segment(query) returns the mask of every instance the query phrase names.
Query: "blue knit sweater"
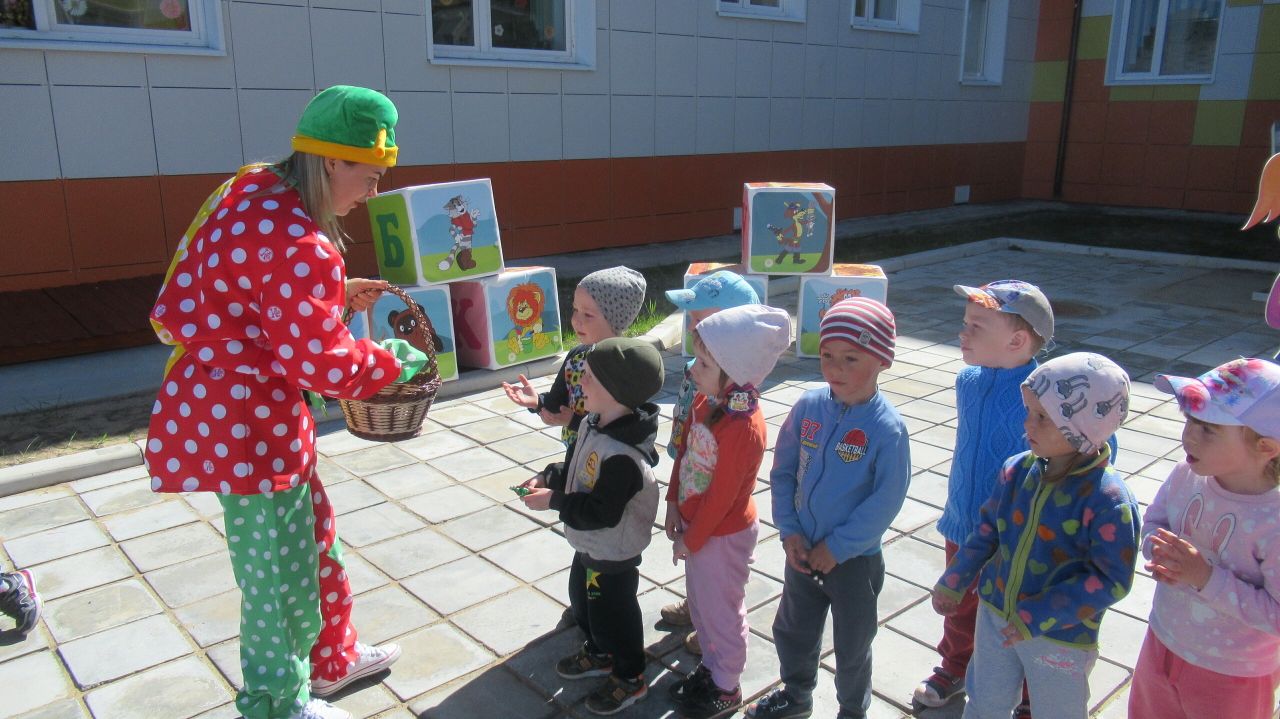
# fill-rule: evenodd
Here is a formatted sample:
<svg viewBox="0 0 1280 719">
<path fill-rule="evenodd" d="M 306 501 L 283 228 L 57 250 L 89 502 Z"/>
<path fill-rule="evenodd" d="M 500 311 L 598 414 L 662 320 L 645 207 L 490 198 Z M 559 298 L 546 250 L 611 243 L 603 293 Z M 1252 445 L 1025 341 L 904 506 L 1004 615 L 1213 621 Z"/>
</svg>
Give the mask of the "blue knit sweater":
<svg viewBox="0 0 1280 719">
<path fill-rule="evenodd" d="M 1033 359 L 1023 366 L 1008 369 L 974 366 L 966 367 L 958 373 L 956 383 L 956 403 L 958 414 L 958 426 L 948 486 L 948 499 L 937 529 L 946 539 L 960 545 L 978 524 L 980 508 L 990 497 L 1003 464 L 1009 457 L 1027 450 L 1024 426 L 1026 411 L 1019 386 L 1039 364 Z"/>
</svg>

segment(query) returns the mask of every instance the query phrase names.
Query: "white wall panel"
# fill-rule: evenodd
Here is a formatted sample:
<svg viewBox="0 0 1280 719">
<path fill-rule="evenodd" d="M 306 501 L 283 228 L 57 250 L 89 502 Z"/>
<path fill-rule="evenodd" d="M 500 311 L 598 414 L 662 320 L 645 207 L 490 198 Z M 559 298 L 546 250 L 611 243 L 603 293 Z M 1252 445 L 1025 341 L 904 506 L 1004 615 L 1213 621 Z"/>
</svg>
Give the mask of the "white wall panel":
<svg viewBox="0 0 1280 719">
<path fill-rule="evenodd" d="M 862 105 L 862 141 L 864 146 L 873 147 L 881 147 L 890 144 L 889 139 L 890 135 L 888 126 L 890 121 L 889 108 L 890 101 L 882 99 L 870 99 L 864 101 Z"/>
<path fill-rule="evenodd" d="M 735 85 L 737 97 L 750 97 L 765 98 L 769 96 L 771 80 L 770 64 L 772 60 L 771 43 L 751 40 L 738 40 L 735 46 L 736 57 L 735 64 L 736 81 Z"/>
<path fill-rule="evenodd" d="M 504 93 L 508 91 L 506 67 L 486 67 L 452 66 L 449 68 L 451 88 L 454 92 L 481 93 Z"/>
<path fill-rule="evenodd" d="M 910 103 L 911 121 L 911 144 L 924 145 L 934 144 L 937 140 L 937 106 L 941 103 L 930 100 L 915 100 Z"/>
<path fill-rule="evenodd" d="M 734 40 L 715 38 L 700 38 L 698 44 L 697 81 L 697 91 L 700 96 L 732 97 L 735 91 L 736 65 L 736 52 Z"/>
<path fill-rule="evenodd" d="M 698 77 L 698 59 L 697 38 L 690 36 L 658 34 L 656 38 L 656 92 L 660 95 L 678 95 L 691 96 L 696 94 Z"/>
<path fill-rule="evenodd" d="M 698 4 L 707 4 L 686 0 L 656 0 L 656 21 L 655 26 L 656 32 L 667 34 L 698 35 Z"/>
<path fill-rule="evenodd" d="M 7 84 L 47 84 L 47 76 L 44 53 L 34 50 L 0 48 L 0 82 Z"/>
<path fill-rule="evenodd" d="M 891 79 L 889 93 L 891 98 L 898 99 L 910 99 L 915 95 L 917 54 L 904 52 L 894 52 L 891 61 L 890 72 Z"/>
<path fill-rule="evenodd" d="M 1261 6 L 1233 6 L 1227 5 L 1221 20 L 1222 25 L 1218 48 L 1220 54 L 1254 53 L 1261 23 Z"/>
<path fill-rule="evenodd" d="M 865 84 L 868 73 L 867 56 L 869 51 L 861 48 L 839 47 L 837 50 L 835 71 L 836 93 L 837 98 L 863 98 L 866 90 Z"/>
<path fill-rule="evenodd" d="M 427 61 L 426 25 L 423 15 L 384 14 L 382 18 L 384 44 L 383 53 L 388 90 L 397 91 L 448 91 L 450 87 L 450 70 L 448 66 L 432 64 Z"/>
<path fill-rule="evenodd" d="M 154 135 L 147 93 L 143 88 L 117 87 L 52 86 L 51 93 L 58 152 L 64 177 L 73 178 L 155 175 L 157 169 Z"/>
<path fill-rule="evenodd" d="M 562 101 L 560 95 L 540 94 L 510 94 L 510 149 L 512 161 L 562 160 Z"/>
<path fill-rule="evenodd" d="M 505 93 L 464 93 L 456 92 L 452 94 L 454 161 L 458 163 L 503 162 L 510 160 L 509 139 L 509 99 Z"/>
<path fill-rule="evenodd" d="M 799 98 L 771 98 L 770 103 L 769 150 L 799 150 L 803 145 L 805 102 Z"/>
<path fill-rule="evenodd" d="M 1254 54 L 1218 54 L 1213 83 L 1201 86 L 1199 98 L 1203 100 L 1244 100 L 1248 98 L 1250 85 L 1253 72 Z"/>
<path fill-rule="evenodd" d="M 236 93 L 234 89 L 152 88 L 150 93 L 151 111 L 154 120 L 156 150 L 159 172 L 163 174 L 186 174 L 232 172 L 240 167 L 242 158 L 239 114 Z"/>
<path fill-rule="evenodd" d="M 560 94 L 564 72 L 542 68 L 529 69 L 509 68 L 507 72 L 508 91 L 512 93 L 535 94 Z"/>
<path fill-rule="evenodd" d="M 382 6 L 382 0 L 310 0 L 311 7 L 317 9 L 321 8 L 328 9 L 353 10 L 380 13 Z"/>
<path fill-rule="evenodd" d="M 230 7 L 236 75 L 239 89 L 313 89 L 315 85 L 313 68 L 309 13 L 305 7 L 235 2 Z"/>
<path fill-rule="evenodd" d="M 661 96 L 656 97 L 655 114 L 655 155 L 690 155 L 696 153 L 697 113 L 697 99 L 687 96 Z"/>
<path fill-rule="evenodd" d="M 617 157 L 645 156 L 654 154 L 655 142 L 655 102 L 652 96 L 615 96 L 611 96 L 610 119 L 610 156 Z"/>
<path fill-rule="evenodd" d="M 836 88 L 836 66 L 837 48 L 833 46 L 815 45 L 805 46 L 805 67 L 804 72 L 805 84 L 804 93 L 807 98 L 831 98 L 835 96 Z"/>
<path fill-rule="evenodd" d="M 725 153 L 734 151 L 734 138 L 736 133 L 735 120 L 735 102 L 732 98 L 710 97 L 697 97 L 697 130 L 696 153 Z"/>
<path fill-rule="evenodd" d="M 241 132 L 244 162 L 272 161 L 285 157 L 291 152 L 290 141 L 301 113 L 314 94 L 311 90 L 267 90 L 241 89 L 238 93 Z"/>
<path fill-rule="evenodd" d="M 775 98 L 803 97 L 807 80 L 805 70 L 805 50 L 804 45 L 774 42 L 772 46 L 772 54 L 768 69 L 770 76 L 770 95 Z"/>
<path fill-rule="evenodd" d="M 717 3 L 712 0 L 680 0 L 696 7 L 697 19 L 697 32 L 701 37 L 734 38 L 736 34 L 736 27 L 730 18 L 720 17 L 717 13 Z"/>
<path fill-rule="evenodd" d="M 610 66 L 611 94 L 653 95 L 655 85 L 655 36 L 651 33 L 626 32 L 614 30 L 611 35 Z"/>
<path fill-rule="evenodd" d="M 609 85 L 611 64 L 609 59 L 611 44 L 610 40 L 611 33 L 606 30 L 598 30 L 597 34 L 596 51 L 596 65 L 594 70 L 586 71 L 564 71 L 562 79 L 563 92 L 575 94 L 607 94 L 610 90 Z"/>
<path fill-rule="evenodd" d="M 886 141 L 891 146 L 900 146 L 916 144 L 913 134 L 912 112 L 915 102 L 910 100 L 890 100 L 889 105 L 889 116 Z"/>
<path fill-rule="evenodd" d="M 565 94 L 562 100 L 564 125 L 563 130 L 563 153 L 565 159 L 607 158 L 610 153 L 610 97 L 606 95 L 573 95 Z"/>
<path fill-rule="evenodd" d="M 833 146 L 834 120 L 834 102 L 829 99 L 811 99 L 804 100 L 802 107 L 803 121 L 801 144 L 802 149 L 826 149 Z"/>
<path fill-rule="evenodd" d="M 224 38 L 228 50 L 227 54 L 218 56 L 204 56 L 169 54 L 149 54 L 145 56 L 147 80 L 150 87 L 179 87 L 235 89 L 236 83 L 230 13 L 224 8 L 222 15 Z"/>
<path fill-rule="evenodd" d="M 806 32 L 806 42 L 811 45 L 837 45 L 839 36 L 840 22 L 847 24 L 848 20 L 847 11 L 849 0 L 806 0 L 806 19 L 804 25 Z"/>
<path fill-rule="evenodd" d="M 112 86 L 125 87 L 143 87 L 146 83 L 145 59 L 139 54 L 49 51 L 45 53 L 47 70 L 50 84 L 57 85 Z"/>
<path fill-rule="evenodd" d="M 835 99 L 833 103 L 833 142 L 835 147 L 859 147 L 862 143 L 863 106 L 864 101 L 860 99 Z"/>
<path fill-rule="evenodd" d="M 59 148 L 55 139 L 54 120 L 49 88 L 39 85 L 0 85 L 0 128 L 4 128 L 4 140 L 0 144 L 0 181 L 37 180 L 53 179 L 59 176 Z"/>
<path fill-rule="evenodd" d="M 398 165 L 448 164 L 454 161 L 453 135 L 452 96 L 447 92 L 393 92 L 389 96 L 396 105 L 399 113 L 399 121 L 396 129 L 397 143 L 400 148 L 398 155 Z"/>
<path fill-rule="evenodd" d="M 321 50 L 314 53 L 314 72 L 317 89 L 339 84 L 356 85 L 386 91 L 383 45 L 383 28 L 380 13 L 349 10 L 313 9 L 311 13 L 311 31 L 313 47 Z"/>
<path fill-rule="evenodd" d="M 382 9 L 384 13 L 409 14 L 423 15 L 424 5 L 423 0 L 381 0 Z"/>
<path fill-rule="evenodd" d="M 634 31 L 653 34 L 655 27 L 655 21 L 656 7 L 652 0 L 611 0 L 609 10 L 610 28 L 615 31 L 623 30 Z"/>
<path fill-rule="evenodd" d="M 767 98 L 748 98 L 740 97 L 735 100 L 734 121 L 734 151 L 743 152 L 765 151 L 770 149 L 770 137 L 771 101 Z"/>
<path fill-rule="evenodd" d="M 864 97 L 868 99 L 879 99 L 891 97 L 892 91 L 894 53 L 886 50 L 867 50 L 865 56 L 865 78 Z"/>
</svg>

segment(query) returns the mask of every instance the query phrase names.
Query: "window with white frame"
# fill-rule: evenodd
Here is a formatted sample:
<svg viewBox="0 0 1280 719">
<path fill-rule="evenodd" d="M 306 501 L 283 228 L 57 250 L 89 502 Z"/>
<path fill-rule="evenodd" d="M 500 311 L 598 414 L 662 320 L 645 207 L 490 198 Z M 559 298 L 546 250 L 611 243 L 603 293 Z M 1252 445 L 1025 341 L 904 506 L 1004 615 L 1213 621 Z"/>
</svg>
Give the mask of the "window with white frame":
<svg viewBox="0 0 1280 719">
<path fill-rule="evenodd" d="M 1108 76 L 1112 82 L 1207 82 L 1212 80 L 1217 51 L 1224 0 L 1119 0 L 1117 18 L 1113 30 Z"/>
<path fill-rule="evenodd" d="M 717 5 L 717 13 L 721 16 L 792 21 L 801 22 L 805 21 L 805 0 L 714 0 Z"/>
<path fill-rule="evenodd" d="M 919 22 L 922 0 L 852 0 L 851 25 L 856 29 L 865 29 L 916 33 L 919 29 Z"/>
<path fill-rule="evenodd" d="M 998 84 L 1002 83 L 1009 5 L 1008 0 L 966 0 L 966 6 L 961 63 L 961 82 L 968 84 Z"/>
<path fill-rule="evenodd" d="M 0 0 L 0 46 L 119 51 L 133 50 L 151 52 L 222 52 L 220 0 Z"/>
<path fill-rule="evenodd" d="M 495 65 L 548 65 L 594 67 L 595 27 L 594 0 L 430 0 L 430 56 L 433 61 Z"/>
</svg>

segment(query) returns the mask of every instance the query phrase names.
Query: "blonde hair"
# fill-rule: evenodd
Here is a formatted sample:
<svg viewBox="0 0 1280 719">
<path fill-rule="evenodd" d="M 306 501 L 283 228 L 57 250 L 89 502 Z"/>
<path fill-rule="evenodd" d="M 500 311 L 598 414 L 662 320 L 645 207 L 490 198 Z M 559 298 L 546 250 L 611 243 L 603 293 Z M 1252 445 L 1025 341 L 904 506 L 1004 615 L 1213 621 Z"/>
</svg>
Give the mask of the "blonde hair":
<svg viewBox="0 0 1280 719">
<path fill-rule="evenodd" d="M 324 167 L 325 157 L 309 153 L 296 151 L 282 160 L 268 167 L 280 177 L 278 185 L 295 189 L 299 194 L 303 209 L 340 252 L 345 252 L 346 243 L 350 238 L 343 229 L 333 209 L 328 176 Z M 273 186 L 255 196 L 270 194 L 276 190 Z"/>
<path fill-rule="evenodd" d="M 1274 486 L 1280 486 L 1280 456 L 1272 458 L 1268 463 L 1264 469 L 1264 475 Z M 1246 440 L 1252 443 L 1256 447 L 1257 442 L 1267 438 L 1247 426 L 1242 426 L 1243 433 Z"/>
</svg>

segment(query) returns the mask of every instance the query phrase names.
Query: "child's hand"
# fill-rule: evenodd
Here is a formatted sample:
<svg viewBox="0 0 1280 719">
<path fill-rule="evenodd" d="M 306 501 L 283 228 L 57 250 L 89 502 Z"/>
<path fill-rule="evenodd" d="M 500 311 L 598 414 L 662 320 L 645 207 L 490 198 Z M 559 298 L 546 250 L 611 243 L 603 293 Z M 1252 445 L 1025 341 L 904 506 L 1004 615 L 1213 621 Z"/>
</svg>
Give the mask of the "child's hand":
<svg viewBox="0 0 1280 719">
<path fill-rule="evenodd" d="M 519 387 L 505 382 L 501 384 L 508 399 L 520 406 L 528 409 L 537 407 L 538 403 L 538 398 L 537 394 L 527 378 L 522 374 L 518 375 Z"/>
<path fill-rule="evenodd" d="M 345 297 L 347 306 L 354 312 L 362 312 L 373 306 L 389 284 L 384 280 L 376 280 L 360 278 L 350 278 L 345 281 Z"/>
<path fill-rule="evenodd" d="M 566 406 L 556 413 L 546 409 L 542 409 L 539 414 L 544 423 L 554 426 L 568 426 L 571 422 L 574 416 L 574 412 L 570 407 Z"/>
<path fill-rule="evenodd" d="M 943 616 L 952 616 L 958 611 L 960 602 L 950 596 L 936 589 L 932 593 L 932 605 L 935 612 Z"/>
<path fill-rule="evenodd" d="M 783 541 L 784 550 L 788 564 L 795 570 L 805 574 L 810 574 L 809 557 L 809 548 L 803 536 L 797 534 L 786 537 Z"/>
<path fill-rule="evenodd" d="M 1195 546 L 1166 529 L 1160 528 L 1151 536 L 1152 548 L 1152 561 L 1145 563 L 1144 567 L 1153 574 L 1154 578 L 1172 585 L 1183 583 L 1198 591 L 1202 590 L 1208 583 L 1212 575 L 1213 568 Z"/>
<path fill-rule="evenodd" d="M 529 509 L 541 511 L 549 509 L 550 498 L 553 492 L 545 488 L 536 488 L 520 499 Z"/>
<path fill-rule="evenodd" d="M 680 532 L 680 517 L 677 502 L 671 501 L 666 502 L 666 510 L 664 522 L 664 528 L 667 538 L 674 542 L 677 538 Z"/>
<path fill-rule="evenodd" d="M 836 567 L 838 563 L 823 540 L 814 546 L 808 553 L 808 564 L 811 569 L 825 574 L 829 573 Z"/>
<path fill-rule="evenodd" d="M 547 485 L 544 477 L 540 472 L 524 482 L 520 485 L 521 487 L 533 490 L 534 489 L 546 488 Z"/>
<path fill-rule="evenodd" d="M 673 565 L 677 565 L 678 561 L 687 559 L 689 552 L 684 542 L 682 535 L 677 535 L 674 541 L 672 553 Z"/>
<path fill-rule="evenodd" d="M 1012 624 L 1008 624 L 999 631 L 1003 639 L 1002 646 L 1008 648 L 1023 640 L 1024 638 L 1020 631 Z"/>
</svg>

